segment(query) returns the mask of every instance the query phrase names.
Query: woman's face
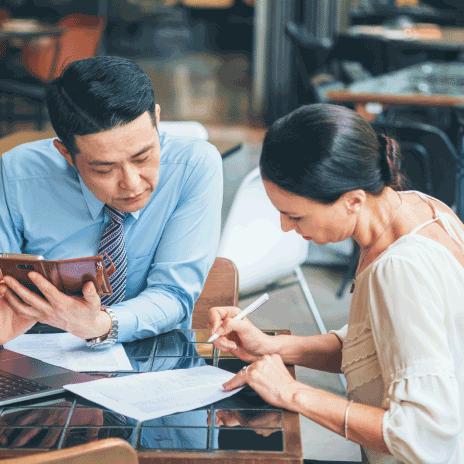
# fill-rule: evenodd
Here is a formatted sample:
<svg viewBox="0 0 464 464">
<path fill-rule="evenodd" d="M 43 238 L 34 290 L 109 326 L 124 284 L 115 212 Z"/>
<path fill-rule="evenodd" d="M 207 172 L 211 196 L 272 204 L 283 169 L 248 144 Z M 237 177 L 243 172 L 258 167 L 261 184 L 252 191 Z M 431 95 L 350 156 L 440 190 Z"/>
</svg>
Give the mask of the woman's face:
<svg viewBox="0 0 464 464">
<path fill-rule="evenodd" d="M 267 180 L 263 180 L 264 187 L 270 200 L 280 213 L 281 227 L 284 232 L 294 230 L 307 240 L 311 240 L 318 244 L 334 243 L 344 240 L 352 235 L 355 225 L 355 221 L 356 214 L 350 214 L 351 208 L 348 200 L 345 195 L 335 202 L 329 205 L 294 194 L 281 188 L 272 182 Z"/>
</svg>

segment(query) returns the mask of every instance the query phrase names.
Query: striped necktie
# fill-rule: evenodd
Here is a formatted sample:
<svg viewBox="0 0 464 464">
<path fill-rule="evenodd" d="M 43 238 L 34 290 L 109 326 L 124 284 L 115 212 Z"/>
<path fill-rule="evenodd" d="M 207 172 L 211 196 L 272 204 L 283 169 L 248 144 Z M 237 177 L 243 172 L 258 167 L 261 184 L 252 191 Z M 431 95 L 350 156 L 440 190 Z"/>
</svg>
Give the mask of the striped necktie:
<svg viewBox="0 0 464 464">
<path fill-rule="evenodd" d="M 101 303 L 108 306 L 123 301 L 125 294 L 127 270 L 127 261 L 125 244 L 123 223 L 125 214 L 106 204 L 105 209 L 110 218 L 110 222 L 103 233 L 100 243 L 99 252 L 102 256 L 108 255 L 117 270 L 113 273 L 109 278 L 113 292 L 111 295 L 101 296 Z"/>
</svg>

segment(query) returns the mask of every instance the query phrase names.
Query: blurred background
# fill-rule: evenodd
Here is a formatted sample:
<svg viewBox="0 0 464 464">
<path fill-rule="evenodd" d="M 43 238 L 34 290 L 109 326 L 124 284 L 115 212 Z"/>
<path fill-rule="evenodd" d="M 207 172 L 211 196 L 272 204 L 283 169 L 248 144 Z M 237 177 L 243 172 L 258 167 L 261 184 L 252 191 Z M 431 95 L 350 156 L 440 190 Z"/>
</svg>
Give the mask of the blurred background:
<svg viewBox="0 0 464 464">
<path fill-rule="evenodd" d="M 456 210 L 463 218 L 461 106 L 464 100 L 464 5 L 461 0 L 0 0 L 0 154 L 19 143 L 53 135 L 45 107 L 45 86 L 72 60 L 98 55 L 116 55 L 136 60 L 152 79 L 163 122 L 197 122 L 196 133 L 216 145 L 223 157 L 224 174 L 223 229 L 219 254 L 234 260 L 240 272 L 241 308 L 266 289 L 271 295 L 270 302 L 251 317 L 260 328 L 291 329 L 294 334 L 309 335 L 340 327 L 347 323 L 350 299 L 346 286 L 353 276 L 358 259 L 358 248 L 350 241 L 322 246 L 304 242 L 295 233 L 282 236 L 278 216 L 265 197 L 257 169 L 265 129 L 276 119 L 305 103 L 328 102 L 345 105 L 358 111 L 380 129 L 398 138 L 405 158 L 405 168 L 413 188 L 435 195 Z M 304 453 L 306 458 L 359 459 L 359 449 L 302 418 Z M 302 368 L 297 370 L 299 380 L 344 395 L 343 378 Z"/>
</svg>

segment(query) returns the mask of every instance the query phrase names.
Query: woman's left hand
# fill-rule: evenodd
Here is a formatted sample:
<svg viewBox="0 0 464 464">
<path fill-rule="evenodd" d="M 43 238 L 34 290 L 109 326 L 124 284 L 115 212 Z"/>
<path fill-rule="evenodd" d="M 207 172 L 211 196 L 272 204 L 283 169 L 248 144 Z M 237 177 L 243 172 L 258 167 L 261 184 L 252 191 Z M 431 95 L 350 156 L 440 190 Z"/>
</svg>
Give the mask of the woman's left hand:
<svg viewBox="0 0 464 464">
<path fill-rule="evenodd" d="M 264 356 L 257 361 L 244 368 L 229 381 L 223 385 L 224 389 L 229 391 L 247 384 L 254 390 L 268 403 L 277 407 L 282 407 L 286 409 L 291 409 L 293 393 L 300 389 L 302 385 L 292 377 L 279 355 L 274 354 Z"/>
</svg>

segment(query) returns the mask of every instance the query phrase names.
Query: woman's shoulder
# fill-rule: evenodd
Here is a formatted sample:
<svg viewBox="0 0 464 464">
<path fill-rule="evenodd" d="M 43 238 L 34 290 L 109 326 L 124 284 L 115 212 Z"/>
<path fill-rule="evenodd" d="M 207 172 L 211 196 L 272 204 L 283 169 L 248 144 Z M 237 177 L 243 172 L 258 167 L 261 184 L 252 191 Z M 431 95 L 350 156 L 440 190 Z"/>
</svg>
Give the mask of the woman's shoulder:
<svg viewBox="0 0 464 464">
<path fill-rule="evenodd" d="M 415 190 L 408 191 L 402 192 L 403 197 L 404 199 L 404 195 L 408 195 L 407 197 L 416 207 L 424 202 L 433 208 L 434 212 L 439 216 L 443 214 L 447 215 L 457 222 L 456 223 L 464 230 L 464 225 L 454 211 L 447 205 L 440 200 L 432 196 Z"/>
<path fill-rule="evenodd" d="M 447 248 L 434 240 L 417 234 L 409 234 L 401 237 L 392 244 L 372 263 L 358 276 L 359 286 L 368 290 L 373 281 L 390 286 L 394 286 L 395 282 L 399 285 L 406 280 L 411 281 L 419 281 L 423 284 L 428 281 L 432 285 L 443 284 L 450 277 L 461 285 L 464 284 L 464 269 Z"/>
<path fill-rule="evenodd" d="M 455 265 L 459 265 L 456 259 L 446 247 L 437 241 L 428 237 L 418 234 L 406 234 L 391 244 L 383 254 L 379 256 L 377 260 L 373 262 L 373 269 L 385 266 L 394 266 L 403 263 L 410 263 L 414 268 L 419 268 L 425 265 L 432 265 L 439 264 L 440 266 L 444 264 L 448 266 L 450 261 Z"/>
</svg>

